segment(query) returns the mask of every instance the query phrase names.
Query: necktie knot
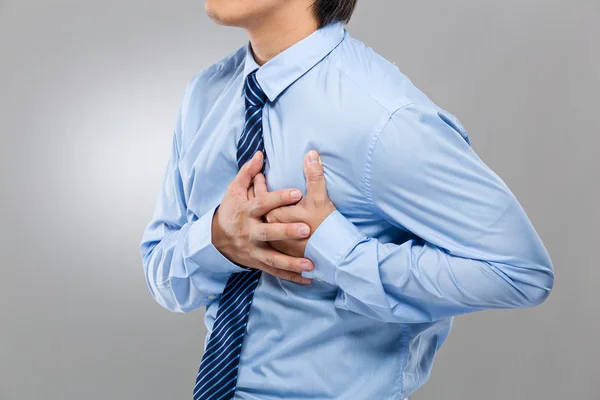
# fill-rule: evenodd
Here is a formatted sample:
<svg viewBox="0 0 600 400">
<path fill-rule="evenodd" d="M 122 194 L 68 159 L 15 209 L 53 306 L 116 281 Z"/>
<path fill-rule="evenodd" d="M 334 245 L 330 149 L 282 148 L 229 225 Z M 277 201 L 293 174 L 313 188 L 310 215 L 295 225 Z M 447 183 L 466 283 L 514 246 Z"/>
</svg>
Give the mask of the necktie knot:
<svg viewBox="0 0 600 400">
<path fill-rule="evenodd" d="M 245 80 L 245 87 L 244 85 L 246 107 L 263 107 L 266 102 L 267 102 L 268 98 L 259 84 L 256 78 L 256 72 L 259 70 L 257 69 L 248 74 Z"/>
</svg>

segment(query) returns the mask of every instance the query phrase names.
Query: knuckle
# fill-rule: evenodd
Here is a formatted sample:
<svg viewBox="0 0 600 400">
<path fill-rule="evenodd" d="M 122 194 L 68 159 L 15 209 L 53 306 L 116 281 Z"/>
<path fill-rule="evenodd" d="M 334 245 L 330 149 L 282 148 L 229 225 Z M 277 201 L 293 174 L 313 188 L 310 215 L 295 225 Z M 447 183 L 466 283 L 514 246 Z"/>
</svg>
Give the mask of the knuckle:
<svg viewBox="0 0 600 400">
<path fill-rule="evenodd" d="M 263 241 L 267 240 L 269 237 L 268 231 L 267 231 L 266 227 L 262 227 L 258 229 L 258 236 L 257 234 L 258 239 L 259 239 Z"/>
<path fill-rule="evenodd" d="M 253 235 L 251 230 L 241 229 L 240 228 L 237 232 L 236 236 L 237 236 L 239 242 L 241 243 L 252 240 Z"/>
<path fill-rule="evenodd" d="M 286 229 L 286 236 L 291 239 L 295 238 L 299 236 L 298 231 L 298 227 L 294 224 L 287 224 Z"/>
<path fill-rule="evenodd" d="M 251 229 L 247 231 L 244 230 L 240 230 L 240 238 L 250 241 L 254 241 L 255 235 L 256 237 L 255 229 Z"/>
<path fill-rule="evenodd" d="M 265 201 L 264 197 L 260 196 L 254 198 L 254 210 L 258 210 L 262 209 L 265 205 Z"/>
<path fill-rule="evenodd" d="M 280 217 L 279 219 L 277 210 L 271 210 L 267 215 L 267 221 L 270 222 L 281 222 Z"/>
<path fill-rule="evenodd" d="M 265 258 L 264 262 L 268 265 L 272 267 L 275 265 L 275 258 L 272 254 L 268 254 Z"/>
<path fill-rule="evenodd" d="M 282 189 L 279 194 L 279 201 L 282 203 L 284 203 L 290 200 L 291 198 L 291 196 L 289 192 L 287 191 L 283 191 Z"/>
<path fill-rule="evenodd" d="M 314 168 L 310 170 L 309 176 L 311 180 L 317 181 L 321 179 L 323 175 L 323 173 L 320 169 Z"/>
</svg>

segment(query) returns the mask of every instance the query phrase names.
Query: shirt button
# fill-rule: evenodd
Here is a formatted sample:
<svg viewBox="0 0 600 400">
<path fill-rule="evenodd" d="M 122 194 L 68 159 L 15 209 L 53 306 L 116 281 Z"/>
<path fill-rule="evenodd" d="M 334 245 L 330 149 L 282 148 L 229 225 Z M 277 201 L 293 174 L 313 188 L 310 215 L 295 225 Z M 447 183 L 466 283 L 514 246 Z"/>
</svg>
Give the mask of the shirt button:
<svg viewBox="0 0 600 400">
<path fill-rule="evenodd" d="M 210 295 L 209 294 L 208 299 L 212 299 L 211 300 L 216 298 L 216 295 Z"/>
</svg>

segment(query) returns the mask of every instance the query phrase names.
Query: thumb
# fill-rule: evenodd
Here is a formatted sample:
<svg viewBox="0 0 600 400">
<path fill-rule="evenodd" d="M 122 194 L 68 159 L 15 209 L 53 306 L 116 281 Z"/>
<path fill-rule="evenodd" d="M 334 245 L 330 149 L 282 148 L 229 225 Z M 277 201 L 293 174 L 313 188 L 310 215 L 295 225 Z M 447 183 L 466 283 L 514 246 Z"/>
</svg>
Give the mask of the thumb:
<svg viewBox="0 0 600 400">
<path fill-rule="evenodd" d="M 327 198 L 326 181 L 325 183 L 324 171 L 319 154 L 315 150 L 311 150 L 305 155 L 304 162 L 304 172 L 306 180 L 306 191 L 307 196 L 315 196 L 319 199 L 323 199 Z"/>
<path fill-rule="evenodd" d="M 236 185 L 241 189 L 243 189 L 243 193 L 246 193 L 251 184 L 254 177 L 261 171 L 263 164 L 263 151 L 258 150 L 240 169 L 234 181 Z"/>
</svg>

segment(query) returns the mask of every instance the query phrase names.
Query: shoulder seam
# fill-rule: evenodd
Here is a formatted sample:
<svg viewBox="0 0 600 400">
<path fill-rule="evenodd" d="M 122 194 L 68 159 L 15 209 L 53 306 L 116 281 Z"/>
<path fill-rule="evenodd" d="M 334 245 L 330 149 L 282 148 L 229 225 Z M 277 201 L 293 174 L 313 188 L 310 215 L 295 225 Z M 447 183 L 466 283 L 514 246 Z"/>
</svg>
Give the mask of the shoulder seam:
<svg viewBox="0 0 600 400">
<path fill-rule="evenodd" d="M 391 114 L 408 105 L 413 103 L 412 101 L 406 102 L 395 108 L 393 107 L 388 107 L 383 104 L 378 100 L 366 89 L 361 85 L 354 79 L 349 76 L 342 68 L 332 61 L 329 56 L 326 59 L 330 65 L 334 67 L 342 75 L 351 82 L 377 104 L 388 113 Z"/>
<path fill-rule="evenodd" d="M 331 61 L 330 57 L 325 58 L 329 63 L 332 66 L 338 70 L 341 75 L 342 75 L 350 81 L 370 98 L 376 103 L 384 109 L 385 111 L 389 112 L 388 108 L 386 107 L 380 102 L 370 93 L 349 76 L 337 65 Z"/>
</svg>

